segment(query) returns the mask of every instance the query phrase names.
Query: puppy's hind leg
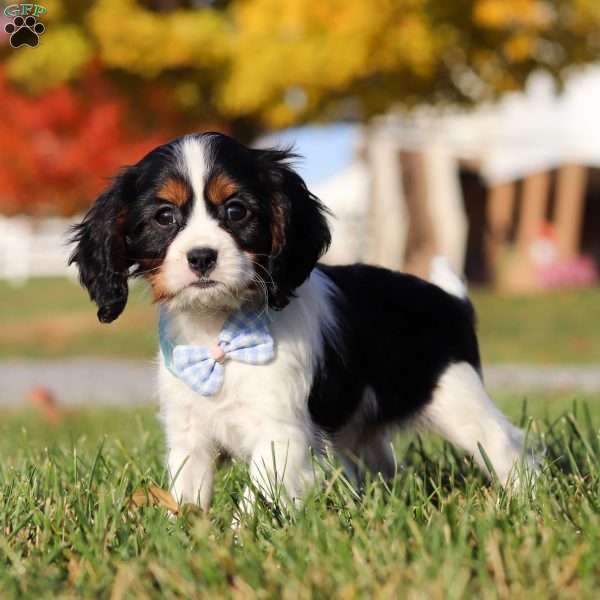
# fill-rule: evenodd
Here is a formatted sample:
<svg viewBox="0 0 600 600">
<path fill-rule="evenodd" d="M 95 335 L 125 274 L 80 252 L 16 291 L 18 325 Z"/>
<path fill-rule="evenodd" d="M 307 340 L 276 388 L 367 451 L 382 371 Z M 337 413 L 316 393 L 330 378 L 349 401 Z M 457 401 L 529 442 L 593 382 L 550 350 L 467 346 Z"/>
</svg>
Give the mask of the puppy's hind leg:
<svg viewBox="0 0 600 600">
<path fill-rule="evenodd" d="M 368 470 L 374 478 L 379 474 L 387 481 L 392 480 L 396 473 L 396 463 L 395 454 L 393 449 L 391 432 L 383 427 L 378 427 L 365 433 L 361 439 L 358 451 L 359 463 L 362 473 L 362 479 L 364 479 L 364 469 Z"/>
<path fill-rule="evenodd" d="M 358 490 L 364 483 L 366 475 L 368 471 L 374 476 L 381 474 L 385 480 L 391 480 L 396 473 L 396 462 L 391 440 L 391 428 L 372 423 L 373 417 L 377 414 L 378 406 L 376 395 L 372 387 L 367 387 L 364 391 L 359 408 L 351 419 L 334 437 L 333 446 L 348 479 Z"/>
<path fill-rule="evenodd" d="M 447 368 L 440 379 L 429 404 L 424 408 L 419 422 L 472 455 L 480 467 L 487 472 L 486 462 L 478 445 L 482 446 L 503 486 L 518 480 L 520 461 L 524 458 L 524 467 L 535 469 L 535 461 L 530 457 L 524 457 L 523 435 L 521 431 L 512 425 L 490 399 L 476 370 L 467 363 L 456 363 Z"/>
</svg>

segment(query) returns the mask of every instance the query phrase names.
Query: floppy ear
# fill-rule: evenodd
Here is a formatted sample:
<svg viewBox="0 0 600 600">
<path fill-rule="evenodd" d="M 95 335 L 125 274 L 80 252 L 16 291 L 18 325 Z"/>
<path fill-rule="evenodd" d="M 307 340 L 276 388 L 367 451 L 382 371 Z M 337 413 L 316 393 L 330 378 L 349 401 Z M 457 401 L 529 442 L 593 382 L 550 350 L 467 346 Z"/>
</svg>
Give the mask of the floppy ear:
<svg viewBox="0 0 600 600">
<path fill-rule="evenodd" d="M 125 223 L 127 216 L 127 206 L 125 201 L 127 183 L 131 178 L 131 170 L 117 178 L 109 189 L 99 196 L 82 221 L 73 227 L 70 242 L 76 244 L 68 264 L 76 263 L 79 270 L 79 278 L 82 285 L 86 287 L 92 300 L 98 305 L 97 318 L 104 323 L 110 323 L 120 315 L 125 307 L 128 295 L 128 270 L 132 263 L 127 258 L 125 235 Z"/>
<path fill-rule="evenodd" d="M 331 237 L 326 218 L 327 210 L 315 195 L 310 192 L 301 177 L 290 168 L 288 162 L 295 155 L 283 150 L 261 150 L 262 160 L 266 162 L 266 171 L 268 175 L 267 189 L 271 191 L 272 227 L 272 246 L 269 261 L 269 269 L 272 281 L 268 282 L 269 304 L 273 309 L 283 309 L 289 302 L 295 289 L 305 281 L 319 259 L 330 245 Z"/>
</svg>

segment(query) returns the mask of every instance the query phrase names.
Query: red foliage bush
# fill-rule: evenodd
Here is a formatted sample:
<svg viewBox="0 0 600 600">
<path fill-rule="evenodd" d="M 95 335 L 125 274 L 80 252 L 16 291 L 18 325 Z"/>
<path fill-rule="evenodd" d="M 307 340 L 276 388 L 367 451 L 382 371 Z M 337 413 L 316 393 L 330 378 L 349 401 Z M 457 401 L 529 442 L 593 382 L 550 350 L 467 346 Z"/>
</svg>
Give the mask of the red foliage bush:
<svg viewBox="0 0 600 600">
<path fill-rule="evenodd" d="M 145 112 L 137 110 L 133 100 L 121 94 L 96 71 L 91 71 L 77 87 L 65 85 L 47 92 L 38 97 L 28 96 L 13 88 L 0 67 L 0 104 L 3 108 L 0 124 L 0 155 L 4 158 L 0 163 L 0 213 L 58 214 L 69 215 L 85 208 L 121 166 L 135 162 L 153 147 L 171 137 L 174 126 L 158 89 L 153 96 L 143 98 Z M 141 115 L 148 114 L 149 105 L 157 109 L 151 112 L 154 121 L 161 124 L 148 127 L 153 133 L 142 132 Z"/>
</svg>

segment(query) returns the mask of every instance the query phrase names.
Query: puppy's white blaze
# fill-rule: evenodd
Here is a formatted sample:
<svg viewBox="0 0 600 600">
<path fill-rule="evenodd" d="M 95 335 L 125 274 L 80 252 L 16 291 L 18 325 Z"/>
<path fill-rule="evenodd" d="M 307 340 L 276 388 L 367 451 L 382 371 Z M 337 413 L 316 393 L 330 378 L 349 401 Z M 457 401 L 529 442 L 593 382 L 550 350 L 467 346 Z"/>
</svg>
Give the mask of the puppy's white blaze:
<svg viewBox="0 0 600 600">
<path fill-rule="evenodd" d="M 193 210 L 181 236 L 186 238 L 187 244 L 186 251 L 197 246 L 214 247 L 223 236 L 217 221 L 208 213 L 204 199 L 204 193 L 209 167 L 206 157 L 206 145 L 196 138 L 191 136 L 186 136 L 181 143 L 181 167 L 192 188 L 193 196 Z"/>
<path fill-rule="evenodd" d="M 202 204 L 205 214 L 206 212 L 204 203 L 197 202 L 203 199 L 204 189 L 208 172 L 207 147 L 197 137 L 191 136 L 185 136 L 182 141 L 179 149 L 180 153 L 180 168 L 189 181 L 196 200 L 196 204 Z"/>
</svg>

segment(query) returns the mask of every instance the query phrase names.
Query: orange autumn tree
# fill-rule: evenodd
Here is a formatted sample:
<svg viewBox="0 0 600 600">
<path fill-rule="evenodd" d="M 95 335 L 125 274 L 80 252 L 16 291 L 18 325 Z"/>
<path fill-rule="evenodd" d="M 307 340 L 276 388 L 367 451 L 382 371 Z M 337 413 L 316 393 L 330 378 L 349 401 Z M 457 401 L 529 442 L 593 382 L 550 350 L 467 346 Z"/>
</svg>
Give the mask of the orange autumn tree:
<svg viewBox="0 0 600 600">
<path fill-rule="evenodd" d="M 165 20 L 165 13 L 157 10 L 144 11 L 139 4 L 123 0 L 119 16 L 136 24 L 137 38 L 125 29 L 116 27 L 117 36 L 116 46 L 121 48 L 121 57 L 133 55 L 136 68 L 119 66 L 111 56 L 105 57 L 103 41 L 93 33 L 105 14 L 119 24 L 114 12 L 117 3 L 96 2 L 84 3 L 66 0 L 40 0 L 48 10 L 41 18 L 46 28 L 37 48 L 10 48 L 7 37 L 0 37 L 0 99 L 3 115 L 0 121 L 0 152 L 5 159 L 0 162 L 0 212 L 10 214 L 24 212 L 39 214 L 71 214 L 83 209 L 121 166 L 134 162 L 155 145 L 192 128 L 217 127 L 225 130 L 227 125 L 207 116 L 216 114 L 206 110 L 188 110 L 191 104 L 200 105 L 200 98 L 189 95 L 190 85 L 180 86 L 178 82 L 189 81 L 200 73 L 197 50 L 190 58 L 177 40 L 193 39 L 195 44 L 207 41 L 198 37 L 197 20 L 189 11 L 175 11 L 174 38 L 163 40 L 169 44 L 171 56 L 148 30 L 147 20 L 157 23 Z M 170 69 L 146 72 L 143 67 L 144 61 L 160 65 L 166 59 Z M 183 73 L 182 56 L 195 65 Z M 143 43 L 144 36 L 148 37 L 149 45 Z M 201 20 L 205 11 L 198 11 Z"/>
<path fill-rule="evenodd" d="M 0 105 L 9 107 L 0 127 L 0 152 L 12 159 L 2 164 L 0 202 L 4 210 L 71 211 L 80 209 L 117 165 L 137 159 L 145 149 L 177 132 L 202 128 L 209 122 L 247 139 L 264 130 L 316 120 L 351 118 L 362 120 L 396 106 L 413 106 L 420 103 L 474 103 L 495 98 L 504 91 L 521 88 L 531 71 L 542 68 L 559 78 L 569 67 L 595 59 L 600 48 L 600 4 L 595 0 L 312 0 L 99 0 L 83 3 L 72 0 L 46 0 L 45 33 L 36 49 L 3 47 L 0 80 Z"/>
<path fill-rule="evenodd" d="M 0 163 L 0 211 L 10 214 L 24 212 L 36 214 L 71 214 L 79 210 L 106 185 L 106 178 L 123 165 L 136 161 L 154 146 L 165 139 L 159 128 L 150 136 L 128 125 L 128 115 L 132 112 L 127 99 L 116 94 L 112 86 L 95 75 L 86 76 L 83 81 L 86 93 L 65 84 L 53 88 L 36 97 L 31 97 L 16 91 L 7 83 L 5 75 L 0 70 L 0 101 L 5 108 L 0 123 L 0 154 L 5 158 Z"/>
</svg>

